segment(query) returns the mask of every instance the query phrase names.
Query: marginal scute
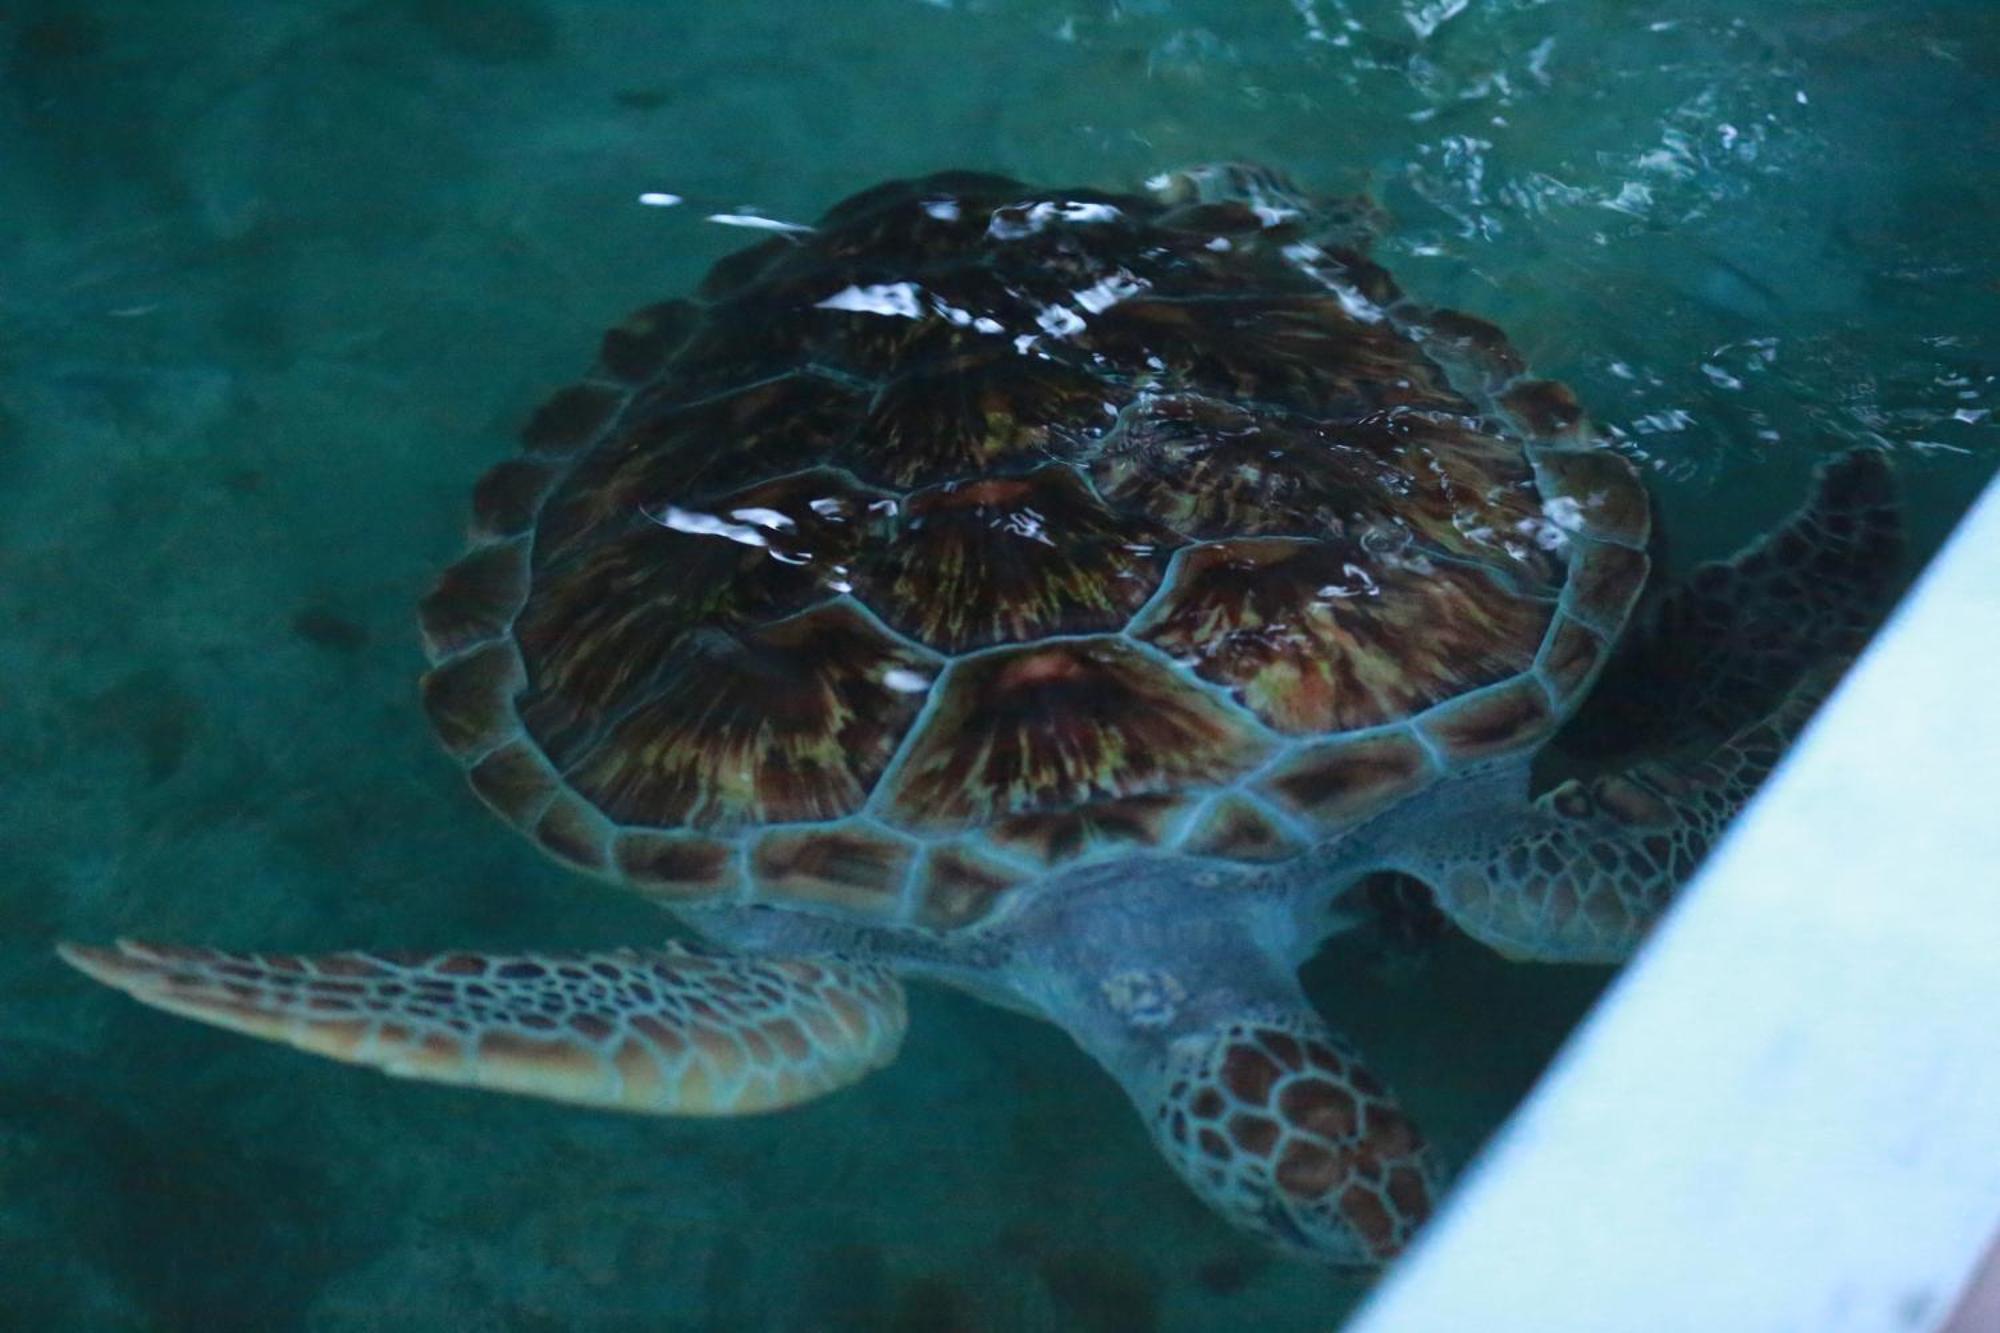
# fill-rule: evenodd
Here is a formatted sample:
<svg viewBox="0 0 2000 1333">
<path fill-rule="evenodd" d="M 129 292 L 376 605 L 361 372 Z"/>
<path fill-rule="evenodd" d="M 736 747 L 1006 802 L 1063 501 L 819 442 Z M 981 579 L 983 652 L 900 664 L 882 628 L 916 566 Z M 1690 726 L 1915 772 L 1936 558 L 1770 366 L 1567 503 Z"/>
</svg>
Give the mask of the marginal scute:
<svg viewBox="0 0 2000 1333">
<path fill-rule="evenodd" d="M 1118 629 L 1157 587 L 1169 535 L 1142 520 L 1108 511 L 1070 467 L 1056 464 L 1022 476 L 948 484 L 910 496 L 894 537 L 859 581 L 862 595 L 893 627 L 941 651 L 955 653 L 1008 641 Z"/>
<path fill-rule="evenodd" d="M 1432 779 L 1431 763 L 1421 744 L 1413 736 L 1401 731 L 1312 745 L 1288 758 L 1258 784 L 1258 789 L 1292 812 L 1309 818 L 1324 831 L 1348 826 L 1418 790 Z"/>
<path fill-rule="evenodd" d="M 797 246 L 789 236 L 775 235 L 765 240 L 726 255 L 714 263 L 697 288 L 697 295 L 704 299 L 713 300 L 729 296 L 752 284 L 780 260 L 789 256 Z"/>
<path fill-rule="evenodd" d="M 482 542 L 511 537 L 527 531 L 533 523 L 543 501 L 554 482 L 555 468 L 547 461 L 530 456 L 505 459 L 488 470 L 475 485 L 469 534 L 471 541 Z"/>
<path fill-rule="evenodd" d="M 1090 850 L 1109 845 L 1153 847 L 1165 841 L 1174 822 L 1187 805 L 1173 795 L 1148 794 L 1116 799 L 1095 801 L 1065 808 L 1031 812 L 1000 819 L 986 832 L 996 845 L 1047 864 L 1073 859 Z"/>
<path fill-rule="evenodd" d="M 1452 760 L 1462 762 L 1518 751 L 1544 736 L 1556 721 L 1546 693 L 1532 677 L 1527 677 L 1443 707 L 1422 719 L 1420 725 Z"/>
<path fill-rule="evenodd" d="M 534 413 L 522 434 L 523 447 L 535 453 L 558 456 L 575 453 L 593 442 L 627 400 L 627 391 L 607 384 L 585 383 L 566 387 L 553 395 Z"/>
<path fill-rule="evenodd" d="M 530 827 L 547 807 L 559 789 L 559 780 L 538 747 L 524 738 L 501 746 L 472 766 L 467 775 L 472 788 L 490 808 L 517 827 Z"/>
<path fill-rule="evenodd" d="M 1514 385 L 1502 395 L 1501 402 L 1535 435 L 1545 439 L 1576 437 L 1583 422 L 1583 412 L 1573 392 L 1564 383 L 1548 380 L 1525 380 Z"/>
<path fill-rule="evenodd" d="M 549 854 L 574 868 L 591 873 L 603 873 L 610 868 L 609 852 L 612 830 L 608 822 L 596 809 L 573 793 L 565 791 L 557 795 L 533 828 L 535 840 Z"/>
<path fill-rule="evenodd" d="M 946 691 L 919 735 L 915 736 L 888 793 L 888 808 L 898 822 L 921 830 L 988 825 L 1001 818 L 1132 796 L 1166 794 L 1231 780 L 1259 758 L 1266 747 L 1243 722 L 1201 692 L 1190 689 L 1163 665 L 1116 638 L 1062 641 L 994 652 L 959 661 L 937 688 Z"/>
<path fill-rule="evenodd" d="M 733 845 L 717 839 L 642 830 L 623 830 L 613 840 L 612 857 L 620 877 L 647 896 L 671 903 L 711 900 L 736 891 L 739 879 Z"/>
<path fill-rule="evenodd" d="M 611 374 L 628 382 L 642 382 L 656 375 L 674 350 L 687 339 L 700 320 L 699 310 L 689 301 L 675 300 L 649 306 L 635 312 L 605 335 L 601 344 L 600 361 Z"/>
<path fill-rule="evenodd" d="M 929 850 L 919 879 L 916 924 L 939 930 L 957 929 L 986 917 L 1008 892 L 1028 878 L 1022 871 L 980 851 L 976 846 L 949 844 Z"/>
<path fill-rule="evenodd" d="M 1632 464 L 1622 456 L 1606 448 L 1548 449 L 1537 454 L 1536 465 L 1552 493 L 1572 501 L 1574 523 L 1588 536 L 1634 548 L 1644 548 L 1650 532 L 1650 506 L 1644 486 Z"/>
<path fill-rule="evenodd" d="M 1589 624 L 1614 634 L 1622 625 L 1644 586 L 1651 561 L 1645 552 L 1628 547 L 1580 540 L 1572 545 L 1569 585 L 1565 597 L 1565 609 Z"/>
<path fill-rule="evenodd" d="M 1604 655 L 1604 644 L 1599 635 L 1572 616 L 1560 616 L 1542 652 L 1540 667 L 1559 700 L 1567 706 L 1590 679 Z"/>
<path fill-rule="evenodd" d="M 426 653 L 432 661 L 438 661 L 482 641 L 497 638 L 506 632 L 529 594 L 529 538 L 521 537 L 475 548 L 441 574 L 431 593 L 420 603 L 419 617 Z"/>
<path fill-rule="evenodd" d="M 1289 859 L 1305 850 L 1254 802 L 1238 795 L 1228 795 L 1214 802 L 1197 823 L 1181 848 L 1186 853 L 1252 862 L 1271 862 Z"/>
<path fill-rule="evenodd" d="M 917 852 L 913 844 L 858 825 L 802 830 L 780 830 L 764 835 L 751 849 L 751 871 L 758 900 L 826 905 L 877 918 L 886 918 L 894 912 L 902 886 Z"/>
<path fill-rule="evenodd" d="M 495 745 L 518 727 L 513 698 L 527 684 L 519 654 L 512 642 L 495 641 L 446 662 L 426 674 L 419 685 L 424 706 L 440 742 L 453 754 L 467 755 Z"/>
<path fill-rule="evenodd" d="M 1451 309 L 1439 309 L 1425 313 L 1420 322 L 1427 329 L 1429 341 L 1454 359 L 1476 368 L 1490 387 L 1520 375 L 1526 367 L 1502 330 L 1487 321 Z"/>
<path fill-rule="evenodd" d="M 1318 256 L 1302 257 L 1320 282 L 1331 285 L 1338 292 L 1352 290 L 1377 307 L 1385 309 L 1400 302 L 1402 293 L 1389 271 L 1351 248 L 1322 249 Z"/>
</svg>

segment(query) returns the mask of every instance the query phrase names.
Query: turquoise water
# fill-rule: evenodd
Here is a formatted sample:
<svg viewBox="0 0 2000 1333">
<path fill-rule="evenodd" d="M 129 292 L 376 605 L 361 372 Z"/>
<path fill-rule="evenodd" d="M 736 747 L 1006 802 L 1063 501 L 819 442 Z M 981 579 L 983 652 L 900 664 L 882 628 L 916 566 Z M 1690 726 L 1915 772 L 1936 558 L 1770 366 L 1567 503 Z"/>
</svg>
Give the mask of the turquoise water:
<svg viewBox="0 0 2000 1333">
<path fill-rule="evenodd" d="M 430 0 L 12 5 L 0 25 L 0 747 L 0 1327 L 112 1329 L 1327 1329 L 1357 1296 L 1355 1283 L 1264 1254 L 1204 1211 L 1160 1163 L 1117 1090 L 1053 1028 L 925 991 L 903 1060 L 852 1091 L 780 1117 L 716 1124 L 640 1121 L 386 1080 L 170 1021 L 92 988 L 51 960 L 53 939 L 130 933 L 247 947 L 607 945 L 658 937 L 649 908 L 552 867 L 476 805 L 415 709 L 413 602 L 458 547 L 466 490 L 541 396 L 583 369 L 600 329 L 637 304 L 683 289 L 752 234 L 700 220 L 718 208 L 798 221 L 879 178 L 955 165 L 1118 187 L 1194 160 L 1255 158 L 1324 188 L 1370 189 L 1396 219 L 1378 254 L 1409 290 L 1501 323 L 1538 370 L 1570 380 L 1603 426 L 1653 473 L 1677 563 L 1729 550 L 1794 501 L 1816 457 L 1855 441 L 1894 452 L 1926 552 L 2000 461 L 1992 219 L 2000 209 L 2000 13 L 1986 3 L 1622 3 L 1611 0 L 1082 0 L 713 4 Z M 1463 1161 L 1513 1104 L 1606 977 L 1596 970 L 1511 967 L 1458 940 L 1410 956 L 1342 940 L 1311 971 L 1316 991 L 1452 1157 Z M 679 209 L 641 205 L 649 190 L 688 196 Z"/>
</svg>

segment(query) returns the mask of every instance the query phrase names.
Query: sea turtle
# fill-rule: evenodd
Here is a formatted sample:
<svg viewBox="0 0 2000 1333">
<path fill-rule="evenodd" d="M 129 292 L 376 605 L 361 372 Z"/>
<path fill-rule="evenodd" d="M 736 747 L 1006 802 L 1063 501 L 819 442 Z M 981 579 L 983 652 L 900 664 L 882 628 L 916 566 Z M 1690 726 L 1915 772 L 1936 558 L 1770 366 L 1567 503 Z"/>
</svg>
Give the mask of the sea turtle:
<svg viewBox="0 0 2000 1333">
<path fill-rule="evenodd" d="M 1364 253 L 1367 208 L 1309 198 L 1274 173 L 1230 164 L 1168 174 L 1142 194 L 1055 190 L 963 171 L 881 185 L 716 264 L 693 298 L 651 306 L 606 336 L 595 373 L 553 397 L 475 490 L 470 549 L 422 604 L 424 708 L 483 800 L 560 861 L 648 894 L 705 941 L 593 953 L 278 956 L 144 945 L 63 948 L 71 963 L 154 1006 L 396 1074 L 659 1114 L 738 1115 L 801 1103 L 890 1061 L 905 1031 L 904 977 L 942 982 L 1057 1023 L 1121 1082 L 1172 1166 L 1224 1216 L 1292 1251 L 1362 1266 L 1395 1254 L 1432 1207 L 1441 1176 L 1410 1120 L 1301 993 L 1296 967 L 1353 915 L 1353 885 L 1387 871 L 1421 880 L 1456 926 L 1520 959 L 1622 959 L 1780 752 L 1880 601 L 1898 530 L 1883 459 L 1851 453 L 1822 467 L 1813 499 L 1780 531 L 1663 599 L 1613 654 L 1649 576 L 1650 502 L 1632 465 L 1593 437 L 1564 387 L 1532 378 L 1495 327 L 1409 300 Z M 1529 764 L 1610 664 L 1616 678 L 1565 779 L 1535 796 Z"/>
</svg>

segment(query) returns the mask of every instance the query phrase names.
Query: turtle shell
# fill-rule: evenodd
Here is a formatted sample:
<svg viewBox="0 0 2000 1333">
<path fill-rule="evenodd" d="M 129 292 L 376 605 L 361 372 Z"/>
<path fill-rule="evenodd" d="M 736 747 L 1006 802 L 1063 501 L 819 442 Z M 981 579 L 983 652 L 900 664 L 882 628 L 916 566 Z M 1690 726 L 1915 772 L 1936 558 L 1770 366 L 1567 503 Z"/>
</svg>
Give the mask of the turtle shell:
<svg viewBox="0 0 2000 1333">
<path fill-rule="evenodd" d="M 1647 500 L 1630 466 L 1590 443 L 1568 391 L 1533 379 L 1491 325 L 1413 304 L 1361 254 L 1315 243 L 1297 217 L 1241 203 L 1039 189 L 994 176 L 954 173 L 881 186 L 839 204 L 809 233 L 771 239 L 719 262 L 692 298 L 646 308 L 606 336 L 593 376 L 551 398 L 475 492 L 471 547 L 423 604 L 427 712 L 483 799 L 560 859 L 674 903 L 765 902 L 945 930 L 979 921 L 1053 865 L 1142 847 L 1255 862 L 1285 858 L 1438 779 L 1534 747 L 1573 706 L 1620 629 L 1646 572 Z"/>
</svg>

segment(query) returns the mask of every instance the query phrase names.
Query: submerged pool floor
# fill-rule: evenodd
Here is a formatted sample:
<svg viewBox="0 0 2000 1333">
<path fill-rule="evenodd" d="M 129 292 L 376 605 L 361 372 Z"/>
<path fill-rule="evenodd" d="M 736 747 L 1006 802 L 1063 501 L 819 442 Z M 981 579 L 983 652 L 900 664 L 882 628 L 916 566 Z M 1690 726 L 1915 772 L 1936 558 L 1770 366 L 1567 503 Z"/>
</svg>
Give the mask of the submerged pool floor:
<svg viewBox="0 0 2000 1333">
<path fill-rule="evenodd" d="M 833 22 L 819 0 L 734 4 L 497 0 L 43 2 L 0 17 L 0 993 L 0 1329 L 551 1330 L 1330 1329 L 1362 1288 L 1262 1251 L 1206 1212 L 1158 1159 L 1118 1090 L 1054 1028 L 925 990 L 902 1061 L 850 1091 L 778 1117 L 716 1123 L 639 1120 L 388 1080 L 159 1017 L 62 970 L 51 943 L 126 934 L 245 947 L 588 947 L 658 939 L 652 908 L 548 864 L 477 805 L 416 709 L 413 604 L 458 546 L 467 490 L 542 396 L 584 369 L 600 332 L 632 307 L 684 290 L 750 234 L 701 220 L 717 210 L 799 221 L 880 178 L 957 166 L 1117 188 L 1204 159 L 1262 160 L 1323 188 L 1371 190 L 1396 220 L 1377 255 L 1413 293 L 1501 323 L 1540 372 L 1561 376 L 1656 482 L 1677 565 L 1730 549 L 1794 503 L 1816 458 L 1861 441 L 1895 454 L 1926 552 L 2000 461 L 1991 222 L 2000 207 L 2000 12 L 1984 3 L 1693 2 L 1647 22 L 1616 0 L 1022 0 L 852 0 Z M 1500 1121 L 1607 977 L 1598 970 L 1513 967 L 1458 939 L 1410 956 L 1347 938 L 1310 969 L 1316 995 L 1458 1162 Z"/>
</svg>

